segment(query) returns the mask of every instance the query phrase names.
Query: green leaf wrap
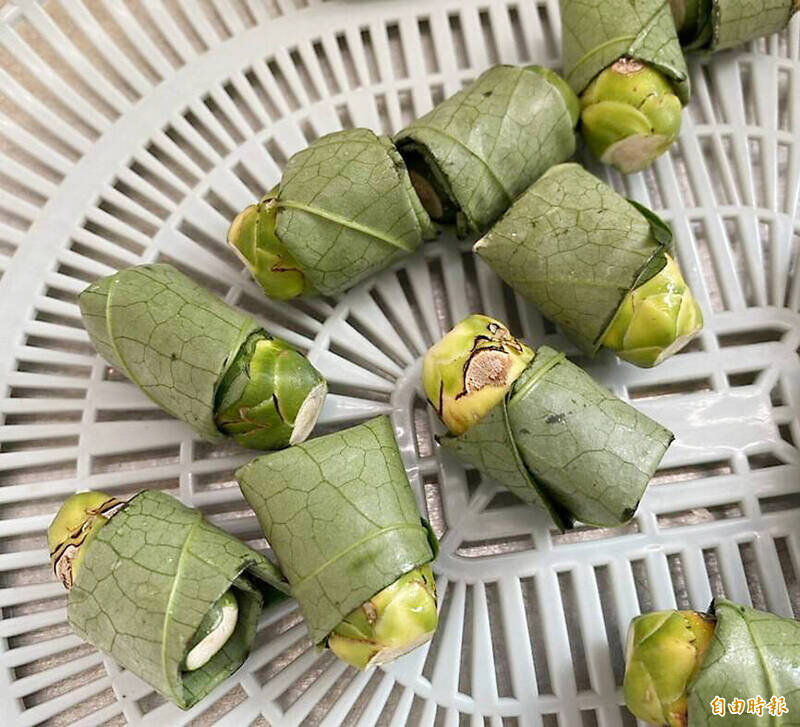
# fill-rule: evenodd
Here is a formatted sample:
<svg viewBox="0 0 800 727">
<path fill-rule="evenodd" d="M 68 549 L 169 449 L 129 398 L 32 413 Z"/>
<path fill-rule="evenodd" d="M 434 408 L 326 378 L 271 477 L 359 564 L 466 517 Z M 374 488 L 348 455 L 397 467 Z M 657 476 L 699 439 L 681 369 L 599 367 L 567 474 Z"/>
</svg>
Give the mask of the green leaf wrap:
<svg viewBox="0 0 800 727">
<path fill-rule="evenodd" d="M 369 129 L 351 129 L 323 136 L 289 159 L 279 186 L 277 201 L 278 209 L 276 233 L 317 291 L 327 295 L 336 295 L 416 249 L 423 240 L 433 236 L 435 231 L 411 184 L 404 162 L 389 138 L 377 136 Z"/>
<path fill-rule="evenodd" d="M 712 34 L 710 42 L 702 48 L 712 51 L 724 50 L 747 42 L 760 37 L 770 35 L 785 28 L 799 7 L 795 0 L 713 0 L 711 11 Z M 686 45 L 690 48 L 697 48 L 691 41 Z"/>
<path fill-rule="evenodd" d="M 498 480 L 526 501 L 544 505 L 558 528 L 569 528 L 574 520 L 593 525 L 615 526 L 631 520 L 651 478 L 673 438 L 670 432 L 598 384 L 584 371 L 567 360 L 562 353 L 542 345 L 537 351 L 533 362 L 517 380 L 503 404 L 496 407 L 484 420 L 460 437 L 443 437 L 441 443 L 465 458 L 485 474 Z"/>
<path fill-rule="evenodd" d="M 501 483 L 524 502 L 546 509 L 557 528 L 563 531 L 572 527 L 573 519 L 564 511 L 525 465 L 512 433 L 508 419 L 507 399 L 494 407 L 486 416 L 460 436 L 447 435 L 439 438 L 439 443 L 476 468 L 479 472 Z"/>
<path fill-rule="evenodd" d="M 657 69 L 670 79 L 682 103 L 686 105 L 690 97 L 690 84 L 688 71 L 677 34 L 668 0 L 560 0 L 564 70 L 565 78 L 579 96 L 595 76 L 623 56 L 635 58 Z"/>
<path fill-rule="evenodd" d="M 648 484 L 673 438 L 672 433 L 600 385 L 584 371 L 564 358 L 563 354 L 544 346 L 538 349 L 534 361 L 515 383 L 507 403 L 509 422 L 518 448 L 527 466 L 574 519 L 592 525 L 616 525 L 631 520 Z"/>
<path fill-rule="evenodd" d="M 253 508 L 304 615 L 312 641 L 320 645 L 346 615 L 411 570 L 435 559 L 435 538 L 420 518 L 388 417 L 379 417 L 354 427 L 305 442 L 290 449 L 257 458 L 235 472 L 246 500 Z"/>
<path fill-rule="evenodd" d="M 186 423 L 206 439 L 223 438 L 214 421 L 215 393 L 219 382 L 242 345 L 251 333 L 262 329 L 255 319 L 228 305 L 171 266 L 164 264 L 151 264 L 124 269 L 92 284 L 80 294 L 79 301 L 83 318 L 93 344 L 104 358 L 119 369 L 162 409 Z"/>
<path fill-rule="evenodd" d="M 492 229 L 473 248 L 516 292 L 539 308 L 545 316 L 556 323 L 587 354 L 594 355 L 601 346 L 603 336 L 628 293 L 654 275 L 665 265 L 671 239 L 669 228 L 655 214 L 629 202 L 603 182 L 576 164 L 563 164 L 552 168 L 526 191 Z"/>
<path fill-rule="evenodd" d="M 244 662 L 253 640 L 265 597 L 276 597 L 289 588 L 273 563 L 229 534 L 206 521 L 201 513 L 158 491 L 148 490 L 139 493 L 99 531 L 90 544 L 68 598 L 68 619 L 71 626 L 84 639 L 111 656 L 184 710 L 190 707 L 230 675 Z M 204 666 L 192 673 L 179 670 L 192 638 L 210 607 L 233 585 L 240 609 L 236 630 L 224 647 Z"/>
<path fill-rule="evenodd" d="M 717 599 L 712 606 L 717 622 L 714 638 L 700 670 L 689 688 L 688 727 L 713 727 L 727 723 L 749 727 L 797 724 L 800 709 L 800 622 L 730 602 L 724 599 Z M 771 716 L 766 708 L 761 716 L 748 714 L 719 716 L 712 715 L 710 702 L 718 696 L 729 702 L 734 699 L 746 700 L 760 696 L 768 701 L 773 696 L 785 697 L 788 713 L 782 716 Z"/>
<path fill-rule="evenodd" d="M 575 135 L 572 120 L 563 95 L 542 75 L 527 68 L 501 65 L 489 69 L 471 84 L 398 133 L 394 139 L 401 153 L 413 152 L 420 153 L 441 186 L 465 215 L 470 227 L 478 232 L 485 230 L 509 207 L 513 199 L 550 167 L 569 158 L 575 151 Z"/>
</svg>

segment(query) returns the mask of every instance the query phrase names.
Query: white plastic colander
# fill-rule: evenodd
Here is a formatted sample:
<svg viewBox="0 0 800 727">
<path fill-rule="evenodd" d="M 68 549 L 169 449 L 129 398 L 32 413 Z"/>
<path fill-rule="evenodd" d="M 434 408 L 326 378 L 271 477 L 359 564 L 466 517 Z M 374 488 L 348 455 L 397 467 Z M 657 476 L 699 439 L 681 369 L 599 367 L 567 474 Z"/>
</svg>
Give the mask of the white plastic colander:
<svg viewBox="0 0 800 727">
<path fill-rule="evenodd" d="M 691 65 L 695 93 L 678 144 L 648 172 L 623 179 L 595 166 L 616 188 L 660 211 L 673 225 L 679 259 L 707 317 L 705 331 L 690 348 L 654 370 L 639 370 L 606 354 L 591 362 L 573 357 L 615 392 L 676 432 L 677 437 L 633 521 L 622 528 L 556 533 L 543 515 L 438 451 L 431 438 L 435 423 L 418 387 L 420 357 L 429 344 L 469 312 L 481 311 L 505 320 L 532 343 L 576 350 L 453 237 L 448 235 L 341 298 L 282 304 L 267 300 L 223 243 L 230 218 L 276 182 L 285 159 L 321 134 L 357 124 L 390 134 L 496 62 L 559 64 L 558 0 L 192 0 L 15 0 L 0 8 L 0 462 L 0 722 L 4 725 L 336 725 L 607 726 L 635 723 L 621 704 L 622 652 L 628 620 L 644 609 L 678 607 L 704 609 L 716 593 L 784 615 L 800 614 L 800 18 L 783 34 Z M 125 496 L 145 487 L 168 490 L 259 548 L 266 544 L 231 475 L 251 455 L 233 445 L 208 445 L 165 415 L 94 353 L 79 317 L 76 295 L 89 282 L 122 266 L 166 260 L 265 321 L 271 331 L 303 349 L 332 384 L 320 430 L 342 427 L 378 413 L 390 413 L 418 499 L 443 541 L 437 568 L 442 622 L 434 643 L 383 669 L 363 674 L 312 648 L 293 603 L 266 613 L 251 657 L 238 673 L 192 710 L 184 714 L 70 632 L 65 619 L 65 595 L 49 569 L 44 531 L 61 500 L 77 489 L 94 488 Z"/>
</svg>

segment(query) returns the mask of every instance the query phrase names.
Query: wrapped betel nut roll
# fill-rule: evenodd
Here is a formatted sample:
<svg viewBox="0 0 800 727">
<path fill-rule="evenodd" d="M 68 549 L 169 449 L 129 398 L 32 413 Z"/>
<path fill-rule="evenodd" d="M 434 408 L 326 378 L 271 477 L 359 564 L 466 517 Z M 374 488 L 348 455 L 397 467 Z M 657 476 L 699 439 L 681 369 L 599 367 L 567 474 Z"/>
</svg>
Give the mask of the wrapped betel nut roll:
<svg viewBox="0 0 800 727">
<path fill-rule="evenodd" d="M 427 398 L 450 431 L 438 443 L 506 487 L 524 501 L 546 508 L 556 526 L 565 531 L 577 521 L 596 526 L 615 526 L 631 520 L 647 486 L 673 438 L 670 432 L 595 382 L 587 373 L 567 360 L 563 354 L 543 345 L 535 351 L 513 336 L 503 322 L 481 315 L 470 315 L 428 350 L 423 363 L 423 387 Z"/>
<path fill-rule="evenodd" d="M 484 231 L 509 207 L 514 198 L 550 167 L 571 157 L 575 149 L 575 126 L 580 112 L 577 97 L 562 78 L 552 71 L 540 66 L 521 67 L 500 65 L 489 69 L 463 89 L 399 132 L 394 140 L 409 169 L 412 182 L 429 215 L 436 222 L 455 223 L 460 233 Z"/>
<path fill-rule="evenodd" d="M 382 416 L 346 430 L 310 440 L 289 450 L 259 457 L 235 473 L 245 498 L 252 507 L 305 618 L 311 640 L 320 648 L 329 647 L 339 658 L 361 669 L 391 661 L 432 639 L 438 623 L 436 592 L 431 567 L 439 545 L 428 524 L 420 518 L 389 419 Z"/>
<path fill-rule="evenodd" d="M 55 574 L 68 590 L 67 618 L 77 635 L 109 655 L 182 709 L 189 709 L 240 667 L 249 653 L 264 604 L 276 600 L 288 591 L 288 584 L 273 563 L 228 533 L 207 522 L 200 512 L 157 490 L 144 490 L 126 501 L 95 491 L 77 493 L 64 502 L 48 529 L 48 544 Z"/>
<path fill-rule="evenodd" d="M 800 0 L 669 0 L 681 43 L 686 49 L 712 52 L 727 49 L 780 31 L 786 28 L 794 14 L 800 10 Z"/>
<path fill-rule="evenodd" d="M 600 160 L 615 167 L 625 174 L 643 170 L 668 149 L 679 133 L 683 108 L 691 97 L 688 71 L 667 0 L 560 0 L 564 70 L 565 77 L 581 101 L 581 134 L 586 144 Z"/>
<path fill-rule="evenodd" d="M 418 198 L 401 157 L 390 139 L 362 128 L 331 133 L 316 140 L 307 148 L 293 155 L 287 163 L 280 182 L 257 203 L 244 208 L 232 222 L 226 238 L 269 297 L 283 300 L 302 295 L 337 295 L 416 249 L 424 240 L 435 237 L 436 229 Z"/>
<path fill-rule="evenodd" d="M 721 725 L 744 725 L 754 727 L 795 724 L 800 708 L 800 622 L 717 598 L 707 613 L 688 611 L 658 611 L 634 618 L 628 631 L 624 691 L 626 707 L 638 718 L 647 723 L 672 727 L 717 727 Z"/>
<path fill-rule="evenodd" d="M 672 255 L 672 231 L 653 211 L 626 199 L 576 163 L 555 166 L 521 195 L 502 219 L 474 247 L 474 251 L 521 296 L 538 307 L 545 316 L 556 324 L 588 355 L 594 356 L 601 347 L 611 348 L 620 358 L 642 367 L 656 366 L 684 347 L 703 328 L 703 314 Z"/>
<path fill-rule="evenodd" d="M 315 426 L 327 392 L 327 383 L 305 357 L 282 340 L 269 336 L 254 318 L 228 305 L 170 265 L 152 264 L 126 268 L 89 286 L 79 296 L 80 309 L 91 340 L 99 354 L 131 380 L 164 411 L 181 420 L 206 439 L 234 438 L 242 447 L 266 450 L 278 449 L 303 441 Z"/>
</svg>

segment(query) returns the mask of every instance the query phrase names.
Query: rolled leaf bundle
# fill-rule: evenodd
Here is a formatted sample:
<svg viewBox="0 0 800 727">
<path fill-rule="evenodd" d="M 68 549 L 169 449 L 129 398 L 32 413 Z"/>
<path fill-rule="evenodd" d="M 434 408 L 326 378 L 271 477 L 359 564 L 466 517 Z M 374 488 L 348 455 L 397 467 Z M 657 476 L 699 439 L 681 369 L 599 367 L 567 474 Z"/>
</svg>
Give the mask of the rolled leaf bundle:
<svg viewBox="0 0 800 727">
<path fill-rule="evenodd" d="M 357 426 L 306 442 L 289 450 L 260 457 L 237 470 L 236 476 L 246 500 L 253 508 L 304 615 L 312 641 L 320 647 L 328 646 L 342 659 L 362 669 L 394 659 L 431 639 L 438 621 L 435 587 L 430 566 L 438 551 L 438 542 L 425 521 L 421 521 L 388 417 L 380 417 Z"/>
<path fill-rule="evenodd" d="M 709 727 L 722 724 L 741 724 L 750 727 L 795 723 L 800 703 L 800 622 L 753 609 L 724 599 L 715 599 L 708 613 L 685 611 L 664 611 L 648 613 L 633 619 L 628 633 L 624 690 L 626 704 L 634 715 L 646 722 L 673 727 Z"/>
<path fill-rule="evenodd" d="M 405 164 L 391 140 L 360 128 L 336 132 L 322 137 L 289 159 L 280 183 L 257 204 L 250 205 L 237 215 L 228 231 L 228 242 L 240 256 L 269 297 L 287 299 L 306 294 L 336 295 L 416 249 L 423 240 L 435 236 L 436 232 L 411 183 Z"/>
<path fill-rule="evenodd" d="M 682 109 L 691 96 L 688 71 L 667 0 L 560 0 L 565 78 L 581 99 L 581 134 L 592 152 L 605 163 L 614 165 L 623 173 L 639 172 L 667 150 L 679 133 Z"/>
<path fill-rule="evenodd" d="M 231 307 L 169 265 L 155 264 L 127 268 L 92 284 L 79 295 L 82 317 L 95 348 L 108 362 L 120 370 L 163 410 L 183 421 L 208 440 L 230 436 L 243 446 L 256 449 L 277 449 L 305 440 L 315 424 L 327 392 L 326 382 L 305 357 L 282 340 L 270 337 L 255 319 Z"/>
<path fill-rule="evenodd" d="M 249 653 L 265 600 L 273 600 L 288 591 L 288 585 L 271 561 L 219 528 L 207 522 L 201 514 L 160 491 L 144 490 L 126 502 L 99 492 L 83 492 L 65 501 L 48 530 L 48 543 L 56 574 L 69 591 L 67 613 L 69 623 L 79 636 L 109 655 L 184 710 L 190 708 L 240 667 Z"/>
<path fill-rule="evenodd" d="M 514 492 L 523 501 L 545 507 L 557 527 L 568 530 L 576 520 L 591 525 L 614 526 L 631 520 L 648 484 L 673 438 L 670 432 L 609 392 L 557 351 L 543 345 L 535 352 L 513 336 L 502 322 L 477 314 L 465 319 L 427 352 L 423 366 L 423 386 L 427 397 L 451 433 L 439 439 L 440 444 Z"/>
<path fill-rule="evenodd" d="M 649 209 L 626 199 L 577 164 L 556 165 L 519 198 L 505 216 L 473 248 L 517 293 L 538 307 L 546 317 L 555 322 L 586 353 L 593 356 L 604 345 L 632 364 L 647 367 L 657 365 L 686 345 L 703 327 L 702 313 L 671 254 L 672 233 L 667 225 Z"/>
<path fill-rule="evenodd" d="M 794 14 L 800 10 L 800 0 L 769 0 L 758 2 L 751 0 L 669 0 L 681 43 L 687 50 L 715 51 L 727 49 L 782 30 L 786 27 Z"/>
<path fill-rule="evenodd" d="M 409 168 L 412 181 L 431 218 L 438 222 L 456 222 L 460 231 L 483 232 L 509 207 L 514 198 L 550 167 L 569 158 L 575 150 L 574 128 L 579 111 L 577 98 L 566 83 L 554 72 L 538 66 L 520 67 L 501 65 L 489 69 L 473 82 L 398 133 L 394 139 Z"/>
</svg>

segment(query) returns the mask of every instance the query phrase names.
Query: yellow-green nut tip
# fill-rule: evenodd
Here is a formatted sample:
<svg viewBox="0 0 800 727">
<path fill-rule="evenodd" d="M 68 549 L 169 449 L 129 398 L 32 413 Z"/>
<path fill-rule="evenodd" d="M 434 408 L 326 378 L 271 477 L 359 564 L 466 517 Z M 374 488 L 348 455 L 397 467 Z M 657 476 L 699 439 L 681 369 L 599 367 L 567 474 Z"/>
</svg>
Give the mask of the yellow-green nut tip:
<svg viewBox="0 0 800 727">
<path fill-rule="evenodd" d="M 582 94 L 581 131 L 584 140 L 594 154 L 605 163 L 613 165 L 625 174 L 640 171 L 648 166 L 672 144 L 680 131 L 682 111 L 682 104 L 666 77 L 659 71 L 635 59 L 622 58 L 600 73 Z"/>
<path fill-rule="evenodd" d="M 626 668 L 624 680 L 624 694 L 627 707 L 639 719 L 653 724 L 683 727 L 687 724 L 687 708 L 688 686 L 701 666 L 714 634 L 715 624 L 713 617 L 693 611 L 661 611 L 646 614 L 634 619 L 629 628 L 626 649 Z"/>
<path fill-rule="evenodd" d="M 251 335 L 240 349 L 218 386 L 215 399 L 215 420 L 219 429 L 245 447 L 264 450 L 276 450 L 302 442 L 307 438 L 317 421 L 327 394 L 327 383 L 305 356 L 280 339 L 271 338 L 261 331 Z"/>
<path fill-rule="evenodd" d="M 89 542 L 94 538 L 99 530 L 125 503 L 105 493 L 93 491 L 74 494 L 64 502 L 48 528 L 47 535 L 50 557 L 56 575 L 68 590 L 72 587 Z"/>
<path fill-rule="evenodd" d="M 262 198 L 260 202 L 244 208 L 234 219 L 228 231 L 227 241 L 247 267 L 254 279 L 258 282 L 269 297 L 280 300 L 286 300 L 313 293 L 313 287 L 306 277 L 302 269 L 276 234 L 278 207 L 277 192 L 273 190 Z"/>
<path fill-rule="evenodd" d="M 425 565 L 407 573 L 349 614 L 328 637 L 327 644 L 337 657 L 361 670 L 389 662 L 411 651 L 431 639 L 438 625 L 438 615 L 435 582 L 430 565 Z"/>
<path fill-rule="evenodd" d="M 642 367 L 652 367 L 662 362 L 681 349 L 700 332 L 703 325 L 702 312 L 690 288 L 686 283 L 676 262 L 670 256 L 666 256 L 666 264 L 657 274 L 628 294 L 604 336 L 602 344 L 615 351 L 620 358 Z"/>
<path fill-rule="evenodd" d="M 534 358 L 533 350 L 513 336 L 505 325 L 497 320 L 486 316 L 475 314 L 465 319 L 428 350 L 424 359 L 422 377 L 425 394 L 450 432 L 455 435 L 462 434 L 484 417 L 492 408 L 501 402 L 512 385 Z"/>
</svg>

